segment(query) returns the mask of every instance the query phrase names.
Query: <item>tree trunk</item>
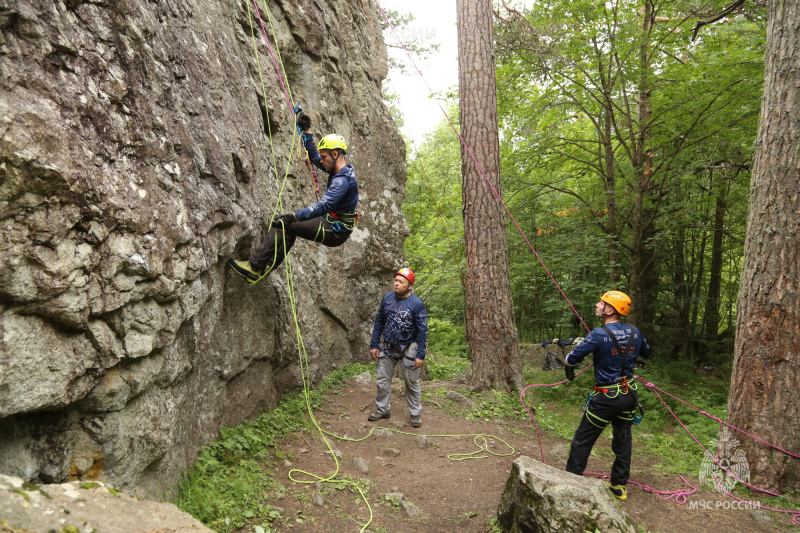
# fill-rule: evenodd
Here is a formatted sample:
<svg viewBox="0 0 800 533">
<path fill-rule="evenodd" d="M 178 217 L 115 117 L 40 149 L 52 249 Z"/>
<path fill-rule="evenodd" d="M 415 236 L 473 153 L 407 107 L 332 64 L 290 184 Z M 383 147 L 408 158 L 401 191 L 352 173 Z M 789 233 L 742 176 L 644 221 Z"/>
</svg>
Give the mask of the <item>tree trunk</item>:
<svg viewBox="0 0 800 533">
<path fill-rule="evenodd" d="M 800 287 L 800 247 L 797 242 L 800 219 L 800 125 L 797 120 L 800 98 L 797 84 L 800 74 L 800 0 L 771 0 L 768 6 L 766 74 L 752 178 L 748 227 L 739 297 L 734 366 L 728 405 L 729 423 L 795 454 L 800 453 Z M 753 484 L 776 491 L 800 488 L 800 460 L 793 459 L 748 437 L 737 434 L 747 450 Z"/>
<path fill-rule="evenodd" d="M 709 273 L 709 280 L 708 293 L 703 322 L 703 334 L 704 344 L 711 353 L 715 354 L 719 352 L 718 340 L 720 315 L 720 298 L 722 279 L 724 222 L 727 208 L 727 196 L 730 180 L 725 176 L 724 169 L 719 175 L 719 182 L 715 207 L 711 261 Z M 713 191 L 713 180 L 711 184 Z"/>
<path fill-rule="evenodd" d="M 462 145 L 463 207 L 466 268 L 468 340 L 471 350 L 472 361 L 468 380 L 477 389 L 493 388 L 510 389 L 523 384 L 515 322 L 513 317 L 505 227 L 506 219 L 503 207 L 482 175 L 466 148 Z M 493 49 L 493 17 L 491 0 L 459 0 L 457 4 L 458 22 L 460 104 L 461 133 L 498 195 L 501 191 L 495 72 Z"/>
<path fill-rule="evenodd" d="M 631 248 L 629 289 L 632 302 L 631 313 L 627 320 L 638 326 L 645 336 L 649 335 L 648 327 L 653 320 L 656 284 L 650 284 L 655 267 L 655 263 L 650 246 L 650 239 L 654 232 L 654 216 L 652 210 L 645 207 L 647 198 L 652 192 L 653 154 L 648 147 L 651 139 L 650 121 L 652 117 L 649 83 L 651 54 L 650 45 L 650 37 L 653 27 L 654 5 L 646 0 L 640 8 L 642 24 L 639 57 L 639 67 L 637 121 L 639 127 L 632 144 L 631 162 L 634 174 L 633 196 L 634 202 L 631 218 Z"/>
<path fill-rule="evenodd" d="M 614 156 L 612 140 L 613 133 L 612 124 L 613 109 L 610 102 L 607 101 L 603 115 L 603 129 L 601 137 L 603 146 L 602 153 L 605 173 L 604 182 L 606 201 L 608 233 L 610 237 L 608 249 L 609 275 L 609 287 L 617 286 L 620 280 L 619 247 L 620 232 L 618 228 L 616 204 L 616 162 Z"/>
<path fill-rule="evenodd" d="M 707 233 L 703 231 L 696 262 L 697 266 L 696 276 L 694 278 L 691 296 L 691 320 L 685 336 L 686 342 L 684 353 L 696 364 L 704 359 L 704 351 L 698 350 L 697 335 L 697 324 L 701 302 L 701 293 L 705 270 L 705 262 L 707 239 Z"/>
</svg>

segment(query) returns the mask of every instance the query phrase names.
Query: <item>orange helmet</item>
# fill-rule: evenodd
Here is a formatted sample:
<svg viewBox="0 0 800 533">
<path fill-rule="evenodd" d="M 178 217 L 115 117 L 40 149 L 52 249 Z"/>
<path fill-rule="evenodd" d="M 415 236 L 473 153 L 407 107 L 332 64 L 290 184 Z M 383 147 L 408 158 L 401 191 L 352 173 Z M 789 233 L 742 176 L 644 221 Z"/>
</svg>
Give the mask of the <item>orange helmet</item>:
<svg viewBox="0 0 800 533">
<path fill-rule="evenodd" d="M 601 296 L 600 300 L 610 305 L 621 315 L 628 315 L 631 307 L 631 298 L 622 292 L 613 290 L 607 292 Z"/>
<path fill-rule="evenodd" d="M 401 276 L 407 279 L 408 280 L 410 285 L 414 285 L 413 284 L 415 280 L 415 276 L 412 270 L 408 268 L 402 268 L 395 274 Z"/>
</svg>

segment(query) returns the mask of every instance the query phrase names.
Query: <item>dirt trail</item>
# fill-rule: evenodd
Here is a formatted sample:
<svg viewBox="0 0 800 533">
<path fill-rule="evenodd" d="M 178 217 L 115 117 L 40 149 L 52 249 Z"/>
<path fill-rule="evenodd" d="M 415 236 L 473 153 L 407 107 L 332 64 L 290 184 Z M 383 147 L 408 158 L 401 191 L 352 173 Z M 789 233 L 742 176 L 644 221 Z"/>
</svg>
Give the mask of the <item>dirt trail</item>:
<svg viewBox="0 0 800 533">
<path fill-rule="evenodd" d="M 515 449 L 511 456 L 496 456 L 482 453 L 483 459 L 448 460 L 448 454 L 470 453 L 476 450 L 473 437 L 429 437 L 432 445 L 421 449 L 415 436 L 398 434 L 371 437 L 357 443 L 331 438 L 332 447 L 341 452 L 340 474 L 352 480 L 366 480 L 374 519 L 367 530 L 376 533 L 434 532 L 439 533 L 491 532 L 490 520 L 494 517 L 514 458 L 520 455 L 540 458 L 538 445 L 530 423 L 515 421 L 508 423 L 472 421 L 449 414 L 444 409 L 445 400 L 423 401 L 422 428 L 411 428 L 400 384 L 393 384 L 391 419 L 372 424 L 366 419 L 373 406 L 365 407 L 374 397 L 374 384 L 366 385 L 350 381 L 341 388 L 341 394 L 333 393 L 315 415 L 323 429 L 337 435 L 361 439 L 373 426 L 389 427 L 417 435 L 450 434 L 486 434 L 490 450 L 499 454 L 510 453 L 500 438 Z M 282 463 L 273 474 L 286 487 L 282 499 L 271 494 L 267 502 L 283 508 L 286 522 L 279 530 L 297 532 L 357 532 L 369 518 L 369 512 L 360 497 L 338 483 L 300 484 L 288 479 L 288 471 L 294 467 L 325 478 L 336 466 L 319 435 L 290 438 L 280 446 L 281 454 L 287 454 L 291 467 Z M 688 501 L 711 502 L 710 508 L 702 509 L 663 500 L 631 484 L 625 506 L 639 525 L 652 532 L 670 533 L 736 531 L 751 532 L 800 531 L 783 515 L 741 509 L 716 509 L 716 501 L 731 501 L 707 489 L 702 489 Z M 656 477 L 638 473 L 635 442 L 632 479 L 658 490 L 676 490 L 684 487 L 677 476 Z M 568 441 L 544 435 L 543 442 L 546 463 L 561 468 L 565 464 Z M 421 512 L 413 519 L 403 507 L 384 496 L 398 491 Z M 591 457 L 587 471 L 606 472 L 610 469 L 610 460 Z M 355 457 L 365 459 L 370 471 L 363 475 L 354 464 Z M 314 504 L 315 494 L 322 492 L 324 506 Z M 604 435 L 596 446 L 610 447 Z M 689 482 L 696 481 L 696 473 L 689 473 Z M 296 473 L 296 479 L 312 479 Z"/>
</svg>

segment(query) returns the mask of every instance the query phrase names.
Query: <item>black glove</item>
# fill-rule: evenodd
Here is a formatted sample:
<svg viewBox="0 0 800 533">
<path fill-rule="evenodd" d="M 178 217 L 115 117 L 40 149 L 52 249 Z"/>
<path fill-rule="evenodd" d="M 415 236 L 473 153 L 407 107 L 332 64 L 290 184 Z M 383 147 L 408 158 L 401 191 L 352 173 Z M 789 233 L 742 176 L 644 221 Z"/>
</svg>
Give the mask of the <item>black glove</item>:
<svg viewBox="0 0 800 533">
<path fill-rule="evenodd" d="M 290 213 L 288 214 L 280 215 L 274 219 L 272 223 L 272 227 L 278 228 L 287 227 L 296 221 L 295 215 Z"/>
<path fill-rule="evenodd" d="M 646 367 L 646 363 L 644 358 L 637 356 L 636 361 L 635 359 L 636 366 L 643 368 L 644 368 Z"/>
<path fill-rule="evenodd" d="M 566 377 L 569 381 L 574 381 L 575 377 L 575 368 L 574 366 L 570 366 L 564 365 Z"/>
<path fill-rule="evenodd" d="M 304 131 L 311 129 L 311 120 L 309 116 L 302 112 L 297 115 L 297 123 L 301 130 Z"/>
</svg>

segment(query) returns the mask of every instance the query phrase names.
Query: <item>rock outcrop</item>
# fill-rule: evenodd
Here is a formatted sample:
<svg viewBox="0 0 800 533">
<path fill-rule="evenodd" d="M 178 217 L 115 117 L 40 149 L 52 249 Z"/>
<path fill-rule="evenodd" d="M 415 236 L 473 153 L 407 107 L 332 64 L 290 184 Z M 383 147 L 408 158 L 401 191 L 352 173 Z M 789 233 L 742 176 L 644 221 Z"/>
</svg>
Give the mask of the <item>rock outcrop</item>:
<svg viewBox="0 0 800 533">
<path fill-rule="evenodd" d="M 252 288 L 226 272 L 224 260 L 233 255 L 244 259 L 262 237 L 275 209 L 284 173 L 289 173 L 279 213 L 302 208 L 316 199 L 310 173 L 292 154 L 293 116 L 276 73 L 252 3 L 230 0 L 189 0 L 177 3 L 142 0 L 0 0 L 0 472 L 41 484 L 95 478 L 141 494 L 160 497 L 173 492 L 181 469 L 193 461 L 197 447 L 215 437 L 219 428 L 252 417 L 301 384 L 295 332 L 283 268 Z M 356 170 L 361 198 L 359 227 L 343 247 L 331 249 L 299 240 L 291 255 L 299 320 L 314 382 L 335 365 L 367 358 L 371 318 L 403 259 L 402 242 L 407 230 L 400 208 L 404 192 L 405 146 L 381 99 L 381 81 L 387 73 L 360 0 L 271 0 L 258 3 L 267 32 L 274 26 L 276 52 L 280 52 L 293 98 L 311 115 L 315 133 L 342 133 L 349 141 L 348 161 Z M 378 21 L 374 5 L 366 3 L 373 25 Z"/>
<path fill-rule="evenodd" d="M 135 531 L 156 531 L 180 533 L 214 533 L 209 528 L 172 504 L 144 500 L 106 486 L 101 482 L 72 482 L 39 486 L 30 485 L 15 477 L 0 475 L 0 516 L 13 530 L 41 532 L 70 531 L 82 532 L 129 533 Z"/>
<path fill-rule="evenodd" d="M 606 533 L 636 533 L 637 527 L 621 503 L 612 497 L 601 481 L 568 473 L 525 456 L 520 456 L 513 462 L 511 474 L 504 490 L 498 510 L 498 519 L 506 530 L 515 533 L 579 533 L 599 531 Z"/>
</svg>

